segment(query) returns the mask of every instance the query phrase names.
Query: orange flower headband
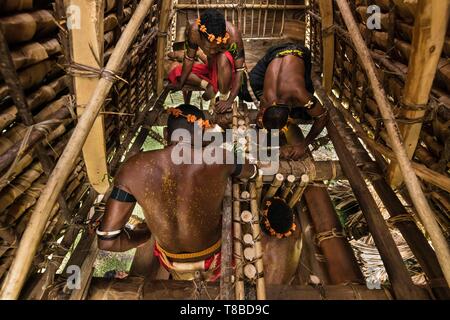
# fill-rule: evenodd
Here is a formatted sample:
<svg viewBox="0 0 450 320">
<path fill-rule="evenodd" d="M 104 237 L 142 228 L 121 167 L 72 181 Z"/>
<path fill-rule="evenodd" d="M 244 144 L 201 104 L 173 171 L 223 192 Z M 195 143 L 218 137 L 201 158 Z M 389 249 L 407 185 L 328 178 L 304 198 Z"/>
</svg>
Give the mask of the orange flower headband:
<svg viewBox="0 0 450 320">
<path fill-rule="evenodd" d="M 187 122 L 190 123 L 196 123 L 198 124 L 200 128 L 208 129 L 213 127 L 209 120 L 198 119 L 195 115 L 190 114 L 186 115 L 184 115 L 180 109 L 176 108 L 170 108 L 165 111 L 169 114 L 177 118 L 181 116 L 185 118 L 186 118 Z"/>
<path fill-rule="evenodd" d="M 224 37 L 217 37 L 213 34 L 208 33 L 207 30 L 206 26 L 201 24 L 201 20 L 199 17 L 196 21 L 196 23 L 199 27 L 199 30 L 204 33 L 208 36 L 208 39 L 211 43 L 215 41 L 218 43 L 216 44 L 226 44 L 228 41 L 230 37 L 229 33 L 227 31 Z"/>
<path fill-rule="evenodd" d="M 287 232 L 283 233 L 279 233 L 274 230 L 271 226 L 269 221 L 267 217 L 269 208 L 272 204 L 273 203 L 269 200 L 265 202 L 266 206 L 263 212 L 264 225 L 271 236 L 275 236 L 279 239 L 286 238 L 292 235 L 292 234 L 296 229 L 297 227 L 295 223 L 293 222 L 291 227 Z M 282 199 L 278 197 L 273 198 L 276 199 Z"/>
</svg>

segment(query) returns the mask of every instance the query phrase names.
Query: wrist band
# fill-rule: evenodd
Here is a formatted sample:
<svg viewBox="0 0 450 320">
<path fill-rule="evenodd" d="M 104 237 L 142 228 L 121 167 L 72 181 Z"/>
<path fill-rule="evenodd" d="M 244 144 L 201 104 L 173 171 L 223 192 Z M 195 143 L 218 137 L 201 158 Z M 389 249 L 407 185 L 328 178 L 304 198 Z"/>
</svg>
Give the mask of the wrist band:
<svg viewBox="0 0 450 320">
<path fill-rule="evenodd" d="M 99 239 L 104 240 L 113 240 L 119 237 L 123 229 L 111 231 L 100 231 L 97 227 L 96 232 L 96 233 Z"/>
<path fill-rule="evenodd" d="M 251 180 L 257 177 L 259 172 L 258 168 L 256 164 L 253 164 L 254 171 L 253 175 L 249 178 Z"/>
</svg>

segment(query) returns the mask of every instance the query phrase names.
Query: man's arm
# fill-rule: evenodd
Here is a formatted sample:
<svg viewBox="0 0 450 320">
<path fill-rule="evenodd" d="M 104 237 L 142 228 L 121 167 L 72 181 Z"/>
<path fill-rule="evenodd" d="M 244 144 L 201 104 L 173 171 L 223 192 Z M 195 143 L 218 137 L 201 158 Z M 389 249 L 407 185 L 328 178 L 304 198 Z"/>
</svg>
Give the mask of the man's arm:
<svg viewBox="0 0 450 320">
<path fill-rule="evenodd" d="M 314 120 L 314 121 L 313 125 L 306 138 L 305 139 L 306 146 L 308 146 L 313 143 L 321 132 L 322 132 L 326 125 L 329 118 L 327 110 L 318 102 L 316 102 L 313 108 L 307 110 L 307 112 Z"/>
<path fill-rule="evenodd" d="M 135 206 L 136 201 L 122 180 L 126 170 L 121 170 L 117 176 L 114 189 L 107 201 L 105 212 L 100 225 L 97 230 L 98 240 L 98 247 L 103 250 L 118 252 L 128 251 L 145 243 L 150 239 L 151 233 L 145 223 L 138 225 L 136 229 L 132 230 L 124 227 L 129 219 Z"/>
<path fill-rule="evenodd" d="M 176 90 L 181 90 L 185 84 L 188 77 L 192 70 L 195 61 L 196 55 L 198 49 L 198 45 L 193 38 L 192 27 L 186 31 L 186 35 L 185 52 L 183 63 L 182 72 L 177 84 L 172 88 Z"/>
<path fill-rule="evenodd" d="M 315 120 L 312 127 L 305 139 L 306 140 L 297 141 L 291 145 L 284 147 L 280 150 L 281 154 L 284 158 L 288 158 L 293 160 L 297 160 L 304 156 L 304 155 L 308 150 L 308 146 L 314 142 L 318 136 L 323 130 L 326 125 L 329 118 L 327 110 L 319 103 L 317 101 L 311 109 L 307 109 L 307 113 Z M 290 136 L 289 131 L 292 131 L 290 126 L 286 136 Z"/>
<path fill-rule="evenodd" d="M 235 60 L 235 76 L 233 81 L 229 98 L 225 101 L 219 101 L 216 105 L 216 110 L 219 114 L 230 110 L 235 99 L 238 95 L 241 87 L 244 70 L 245 60 L 245 52 L 242 37 L 239 31 L 237 31 L 237 39 L 236 43 L 237 47 L 237 52 L 234 58 Z"/>
</svg>

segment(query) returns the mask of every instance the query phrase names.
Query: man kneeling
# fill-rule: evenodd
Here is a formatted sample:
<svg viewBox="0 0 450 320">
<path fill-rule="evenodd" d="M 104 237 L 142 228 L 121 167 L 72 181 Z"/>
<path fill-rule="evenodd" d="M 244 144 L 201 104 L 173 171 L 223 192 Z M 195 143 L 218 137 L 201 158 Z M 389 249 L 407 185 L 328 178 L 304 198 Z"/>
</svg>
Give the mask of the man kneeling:
<svg viewBox="0 0 450 320">
<path fill-rule="evenodd" d="M 198 146 L 192 141 L 176 141 L 174 131 L 185 130 L 194 138 L 194 125 L 203 125 L 207 122 L 202 111 L 192 105 L 183 105 L 171 110 L 168 120 L 168 135 L 171 139 L 171 145 L 162 150 L 139 153 L 128 160 L 123 164 L 115 178 L 113 191 L 107 202 L 105 214 L 97 231 L 99 248 L 110 251 L 124 251 L 145 244 L 153 233 L 156 241 L 154 253 L 159 258 L 160 262 L 171 274 L 174 279 L 185 280 L 193 280 L 196 272 L 201 272 L 203 280 L 214 281 L 220 276 L 221 220 L 221 209 L 228 177 L 251 178 L 257 175 L 256 165 L 214 164 L 194 164 L 194 158 L 204 151 L 205 144 Z M 132 231 L 124 227 L 130 217 L 136 202 L 143 208 L 146 224 Z M 187 163 L 175 164 L 172 157 L 179 149 L 186 150 L 190 151 L 187 157 L 183 156 Z"/>
</svg>

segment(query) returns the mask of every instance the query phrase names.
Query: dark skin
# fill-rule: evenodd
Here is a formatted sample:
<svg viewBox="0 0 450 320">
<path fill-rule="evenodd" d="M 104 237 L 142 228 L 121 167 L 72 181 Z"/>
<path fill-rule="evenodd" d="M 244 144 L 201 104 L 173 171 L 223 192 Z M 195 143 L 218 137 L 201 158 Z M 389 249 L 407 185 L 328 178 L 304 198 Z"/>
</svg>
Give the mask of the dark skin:
<svg viewBox="0 0 450 320">
<path fill-rule="evenodd" d="M 143 209 L 146 223 L 139 225 L 136 231 L 129 232 L 129 236 L 124 232 L 117 238 L 113 240 L 98 240 L 98 247 L 103 250 L 121 252 L 145 244 L 152 234 L 161 247 L 172 253 L 199 252 L 211 246 L 218 241 L 221 236 L 221 223 L 222 203 L 228 179 L 234 170 L 236 165 L 219 164 L 215 165 L 197 164 L 189 164 L 173 165 L 171 158 L 171 152 L 176 145 L 172 145 L 162 150 L 152 151 L 137 154 L 124 163 L 115 179 L 115 185 L 134 196 Z M 135 204 L 120 202 L 110 198 L 106 205 L 106 210 L 99 230 L 104 231 L 120 230 L 124 226 L 130 217 Z M 243 165 L 243 169 L 239 178 L 247 178 L 252 176 L 254 171 L 253 165 Z M 195 152 L 202 152 L 202 148 L 192 152 L 192 157 Z"/>
<path fill-rule="evenodd" d="M 300 58 L 292 55 L 287 56 L 274 59 L 269 65 L 265 75 L 263 95 L 261 99 L 261 110 L 271 106 L 275 103 L 278 104 L 283 104 L 295 107 L 302 107 L 310 101 L 312 97 L 306 88 L 304 75 L 305 71 L 304 61 Z M 289 143 L 289 145 L 281 147 L 280 152 L 281 157 L 294 160 L 298 160 L 304 156 L 310 144 L 312 144 L 325 127 L 328 120 L 328 115 L 315 119 L 313 126 L 305 139 L 296 139 L 295 143 Z M 324 113 L 325 109 L 317 102 L 312 108 L 307 109 L 307 113 L 314 118 Z M 286 136 L 292 136 L 289 132 L 294 126 L 290 126 Z"/>
<path fill-rule="evenodd" d="M 237 52 L 244 52 L 244 46 L 242 37 L 239 31 L 233 24 L 226 22 L 226 29 L 230 36 L 229 41 L 225 44 L 219 44 L 215 41 L 211 42 L 200 32 L 197 24 L 193 23 L 187 31 L 186 37 L 191 43 L 199 46 L 203 53 L 200 57 L 206 56 L 208 61 L 207 63 L 211 63 L 211 57 L 216 56 L 219 73 L 218 76 L 218 84 L 219 92 L 223 94 L 230 92 L 228 99 L 223 101 L 221 100 L 216 103 L 215 110 L 218 113 L 223 113 L 231 110 L 233 102 L 239 93 L 243 70 L 235 73 L 234 82 L 232 79 L 232 67 L 225 54 L 229 46 L 234 43 L 237 45 Z M 176 85 L 170 85 L 171 89 L 176 91 L 182 89 L 185 84 L 196 86 L 200 86 L 202 79 L 191 72 L 195 61 L 184 58 L 182 73 Z M 209 84 L 202 98 L 209 101 L 214 95 L 214 91 L 212 86 Z M 245 57 L 243 53 L 241 57 L 235 60 L 235 69 L 239 69 L 243 67 L 245 62 Z M 186 56 L 195 59 L 198 50 L 187 47 Z"/>
</svg>

